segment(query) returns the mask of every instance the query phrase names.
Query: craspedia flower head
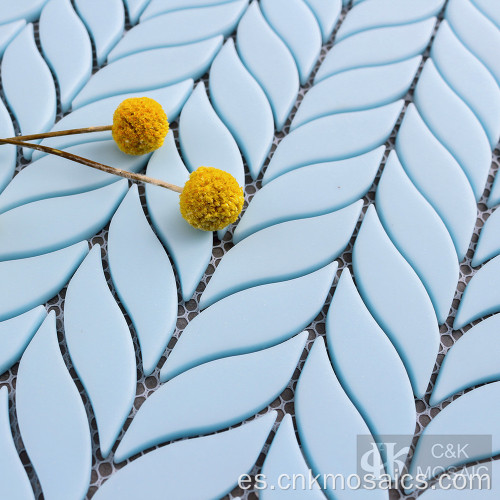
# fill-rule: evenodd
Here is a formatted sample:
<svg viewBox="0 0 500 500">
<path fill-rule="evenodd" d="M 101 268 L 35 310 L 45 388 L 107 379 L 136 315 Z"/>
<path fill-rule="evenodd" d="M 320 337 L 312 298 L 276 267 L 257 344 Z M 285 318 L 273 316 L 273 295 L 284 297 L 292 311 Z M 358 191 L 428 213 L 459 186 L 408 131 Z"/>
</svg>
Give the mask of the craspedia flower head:
<svg viewBox="0 0 500 500">
<path fill-rule="evenodd" d="M 206 231 L 213 231 L 222 229 L 237 219 L 242 209 L 244 201 L 243 190 L 232 175 L 222 170 L 211 167 L 200 167 L 191 174 L 180 195 L 180 211 L 185 220 L 194 227 Z"/>
<path fill-rule="evenodd" d="M 123 101 L 114 112 L 112 131 L 113 138 L 120 149 L 124 152 L 131 155 L 141 155 L 149 153 L 161 147 L 168 132 L 169 128 L 167 117 L 161 105 L 156 101 L 147 97 L 140 97 L 136 98 L 130 98 Z"/>
</svg>

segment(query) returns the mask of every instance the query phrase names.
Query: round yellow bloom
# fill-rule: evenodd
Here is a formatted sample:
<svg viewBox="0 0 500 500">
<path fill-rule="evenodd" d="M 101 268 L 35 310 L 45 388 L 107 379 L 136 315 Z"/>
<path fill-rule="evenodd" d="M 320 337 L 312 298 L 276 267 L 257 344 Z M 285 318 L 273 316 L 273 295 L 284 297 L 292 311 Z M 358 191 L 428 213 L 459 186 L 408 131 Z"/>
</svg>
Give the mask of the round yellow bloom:
<svg viewBox="0 0 500 500">
<path fill-rule="evenodd" d="M 200 167 L 191 174 L 180 195 L 180 210 L 182 215 L 193 227 L 206 231 L 213 231 L 222 229 L 237 219 L 242 209 L 244 201 L 243 190 L 232 175 L 222 170 L 210 167 Z"/>
<path fill-rule="evenodd" d="M 168 132 L 169 128 L 167 117 L 161 105 L 155 100 L 145 97 L 130 98 L 123 101 L 114 112 L 112 131 L 113 138 L 120 149 L 125 153 L 132 155 L 141 155 L 149 153 L 161 147 Z"/>
</svg>

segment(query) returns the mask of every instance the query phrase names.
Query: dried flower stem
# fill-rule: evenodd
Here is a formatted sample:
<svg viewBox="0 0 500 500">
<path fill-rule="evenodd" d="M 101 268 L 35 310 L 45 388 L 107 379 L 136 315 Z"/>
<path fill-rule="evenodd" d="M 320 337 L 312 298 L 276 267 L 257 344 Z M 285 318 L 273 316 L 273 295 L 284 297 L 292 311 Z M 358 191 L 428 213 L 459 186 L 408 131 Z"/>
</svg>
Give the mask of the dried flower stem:
<svg viewBox="0 0 500 500">
<path fill-rule="evenodd" d="M 8 138 L 9 140 L 22 141 L 36 140 L 41 139 L 71 135 L 97 132 L 110 131 L 112 130 L 112 125 L 107 126 L 98 126 L 65 130 L 55 131 L 37 134 L 27 135 L 22 135 Z"/>
<path fill-rule="evenodd" d="M 42 145 L 29 143 L 14 139 L 7 138 L 5 139 L 0 139 L 0 144 L 10 144 L 22 147 L 33 149 L 58 156 L 99 170 L 135 181 L 147 183 L 165 188 L 178 193 L 182 192 L 183 188 L 167 182 L 149 177 L 145 175 L 131 172 L 113 167 L 64 151 Z"/>
</svg>

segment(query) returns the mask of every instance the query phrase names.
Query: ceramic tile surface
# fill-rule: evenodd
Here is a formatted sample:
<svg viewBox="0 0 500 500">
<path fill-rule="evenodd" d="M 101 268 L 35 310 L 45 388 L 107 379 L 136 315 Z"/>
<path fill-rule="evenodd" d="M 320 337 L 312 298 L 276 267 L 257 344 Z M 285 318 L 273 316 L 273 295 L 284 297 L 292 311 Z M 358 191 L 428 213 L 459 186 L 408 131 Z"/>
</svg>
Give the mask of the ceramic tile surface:
<svg viewBox="0 0 500 500">
<path fill-rule="evenodd" d="M 455 499 L 445 490 L 336 490 L 318 483 L 306 491 L 259 489 L 254 477 L 262 473 L 275 483 L 281 474 L 350 474 L 356 472 L 356 437 L 363 433 L 374 443 L 380 435 L 406 435 L 404 458 L 410 472 L 426 465 L 425 445 L 433 434 L 491 435 L 491 447 L 479 446 L 468 460 L 441 459 L 442 468 L 493 460 L 493 474 L 499 470 L 500 328 L 500 226 L 495 207 L 500 201 L 498 141 L 500 137 L 500 4 L 495 0 L 225 0 L 8 0 L 0 13 L 0 136 L 109 124 L 116 105 L 127 97 L 147 95 L 161 102 L 172 126 L 163 148 L 143 157 L 128 157 L 118 151 L 108 132 L 43 140 L 44 144 L 181 185 L 199 165 L 215 166 L 230 172 L 245 189 L 245 207 L 240 221 L 213 235 L 190 227 L 179 214 L 177 194 L 149 185 L 144 187 L 41 153 L 0 146 L 0 500 L 229 499 Z M 496 480 L 491 491 L 473 491 L 463 498 L 496 499 L 500 490 Z M 381 473 L 397 474 L 385 451 L 376 451 Z M 252 476 L 248 490 L 238 486 L 238 477 Z"/>
</svg>

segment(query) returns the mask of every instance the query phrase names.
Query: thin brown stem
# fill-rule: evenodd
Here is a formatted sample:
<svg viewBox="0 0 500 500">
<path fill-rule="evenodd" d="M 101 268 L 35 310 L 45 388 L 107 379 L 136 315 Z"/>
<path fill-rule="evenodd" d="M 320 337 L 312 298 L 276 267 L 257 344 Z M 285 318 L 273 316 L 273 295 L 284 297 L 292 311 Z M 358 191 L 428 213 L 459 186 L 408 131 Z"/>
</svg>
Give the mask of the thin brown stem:
<svg viewBox="0 0 500 500">
<path fill-rule="evenodd" d="M 25 141 L 43 139 L 53 137 L 81 134 L 88 133 L 108 131 L 112 130 L 112 125 L 107 126 L 98 126 L 82 128 L 65 130 L 48 132 L 44 133 L 27 135 L 23 135 L 7 138 L 10 140 L 21 141 Z"/>
<path fill-rule="evenodd" d="M 176 185 L 157 179 L 152 178 L 145 175 L 131 172 L 113 167 L 70 153 L 46 146 L 5 138 L 7 139 L 0 139 L 0 144 L 11 144 L 21 147 L 25 147 L 61 157 L 90 167 L 112 174 L 132 180 L 147 183 L 165 188 L 178 193 L 182 193 L 182 188 Z"/>
</svg>

